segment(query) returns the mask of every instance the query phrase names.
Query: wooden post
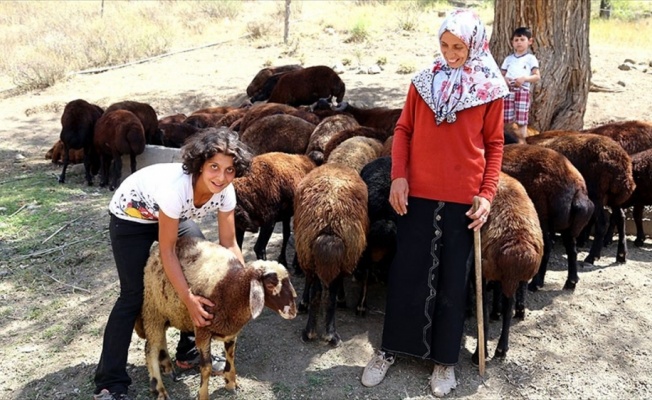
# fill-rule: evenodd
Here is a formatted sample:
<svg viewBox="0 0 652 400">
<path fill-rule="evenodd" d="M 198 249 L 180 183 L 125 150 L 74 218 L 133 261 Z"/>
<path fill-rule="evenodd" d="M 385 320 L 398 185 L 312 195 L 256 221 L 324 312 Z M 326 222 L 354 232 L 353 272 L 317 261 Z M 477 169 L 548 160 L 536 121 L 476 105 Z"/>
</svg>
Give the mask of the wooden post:
<svg viewBox="0 0 652 400">
<path fill-rule="evenodd" d="M 288 44 L 289 28 L 290 12 L 290 8 L 291 0 L 286 0 L 285 5 L 285 14 L 284 35 L 284 44 Z"/>
</svg>

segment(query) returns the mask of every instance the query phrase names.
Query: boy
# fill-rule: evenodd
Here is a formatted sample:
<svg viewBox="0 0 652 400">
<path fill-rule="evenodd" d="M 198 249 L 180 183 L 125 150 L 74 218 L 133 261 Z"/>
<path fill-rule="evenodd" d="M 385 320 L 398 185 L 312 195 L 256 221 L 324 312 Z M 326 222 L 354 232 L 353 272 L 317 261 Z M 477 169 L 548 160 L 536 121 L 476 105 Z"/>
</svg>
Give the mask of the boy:
<svg viewBox="0 0 652 400">
<path fill-rule="evenodd" d="M 525 143 L 525 139 L 527 135 L 528 114 L 531 101 L 530 98 L 530 84 L 540 81 L 539 63 L 535 56 L 528 51 L 533 42 L 531 29 L 524 27 L 520 27 L 515 29 L 512 35 L 511 41 L 514 52 L 506 57 L 501 67 L 501 71 L 510 89 L 509 95 L 505 98 L 504 105 L 504 121 L 506 125 L 515 122 L 518 126 L 517 133 L 519 137 L 519 143 Z"/>
</svg>

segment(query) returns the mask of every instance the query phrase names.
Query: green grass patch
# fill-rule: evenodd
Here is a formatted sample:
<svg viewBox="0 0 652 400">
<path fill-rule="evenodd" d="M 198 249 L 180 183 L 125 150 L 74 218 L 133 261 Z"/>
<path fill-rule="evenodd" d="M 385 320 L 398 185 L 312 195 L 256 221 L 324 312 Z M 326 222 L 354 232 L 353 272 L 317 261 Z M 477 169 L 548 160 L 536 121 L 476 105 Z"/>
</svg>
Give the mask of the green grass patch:
<svg viewBox="0 0 652 400">
<path fill-rule="evenodd" d="M 83 187 L 67 184 L 60 184 L 49 174 L 45 171 L 35 171 L 23 176 L 8 180 L 0 183 L 0 211 L 0 242 L 10 254 L 21 254 L 38 247 L 49 237 L 66 224 L 77 221 L 82 227 L 84 216 L 101 208 L 106 208 L 110 196 L 109 192 L 100 191 L 98 196 L 97 189 Z"/>
</svg>

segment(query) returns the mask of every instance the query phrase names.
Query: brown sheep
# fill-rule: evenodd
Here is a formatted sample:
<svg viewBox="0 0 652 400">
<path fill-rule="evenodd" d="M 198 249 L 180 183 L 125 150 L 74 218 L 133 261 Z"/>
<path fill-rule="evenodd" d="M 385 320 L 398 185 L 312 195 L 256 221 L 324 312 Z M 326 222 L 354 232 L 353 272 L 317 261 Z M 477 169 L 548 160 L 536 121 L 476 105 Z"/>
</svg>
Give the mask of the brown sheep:
<svg viewBox="0 0 652 400">
<path fill-rule="evenodd" d="M 341 345 L 341 339 L 336 330 L 335 322 L 336 294 L 342 289 L 343 277 L 352 274 L 366 246 L 366 238 L 369 228 L 369 222 L 367 206 L 368 196 L 366 185 L 357 172 L 351 168 L 340 164 L 333 163 L 320 166 L 312 170 L 300 183 L 295 194 L 294 205 L 294 228 L 296 253 L 300 268 L 305 272 L 305 287 L 300 307 L 305 310 L 308 306 L 309 312 L 308 320 L 302 335 L 304 342 L 317 338 L 316 325 L 322 302 L 322 290 L 326 287 L 328 294 L 325 318 L 325 333 L 321 336 L 333 346 Z"/>
<path fill-rule="evenodd" d="M 524 317 L 524 305 L 525 287 L 528 281 L 534 277 L 538 270 L 543 254 L 543 235 L 539 224 L 536 210 L 524 187 L 515 179 L 501 171 L 496 195 L 492 203 L 491 213 L 481 232 L 482 273 L 484 279 L 494 284 L 498 283 L 502 293 L 502 329 L 494 357 L 504 358 L 509 348 L 509 334 L 515 297 L 517 313 Z M 488 334 L 488 325 L 484 324 L 485 350 Z M 472 359 L 477 364 L 479 354 L 477 348 Z"/>
<path fill-rule="evenodd" d="M 382 144 L 387 138 L 386 134 L 376 129 L 364 126 L 359 126 L 359 127 L 348 129 L 338 132 L 334 135 L 333 135 L 324 148 L 324 160 L 328 160 L 331 154 L 340 144 L 349 139 L 355 137 L 364 137 L 374 139 L 380 141 Z"/>
<path fill-rule="evenodd" d="M 140 121 L 143 127 L 145 136 L 146 144 L 162 145 L 161 135 L 158 129 L 158 118 L 156 113 L 152 106 L 146 103 L 134 101 L 122 101 L 111 105 L 106 109 L 106 113 L 117 110 L 124 110 L 131 111 Z"/>
<path fill-rule="evenodd" d="M 45 159 L 49 159 L 54 164 L 58 165 L 62 165 L 64 161 L 64 147 L 63 143 L 59 138 L 55 143 L 50 150 L 47 151 L 45 155 Z M 83 149 L 70 149 L 69 152 L 69 164 L 76 164 L 83 163 L 84 159 L 84 153 Z"/>
<path fill-rule="evenodd" d="M 383 107 L 365 108 L 361 108 L 355 107 L 346 102 L 341 102 L 334 110 L 351 114 L 356 119 L 360 125 L 376 129 L 385 134 L 383 141 L 390 136 L 393 135 L 396 124 L 402 112 L 401 108 L 392 109 Z"/>
<path fill-rule="evenodd" d="M 187 117 L 187 115 L 182 113 L 176 113 L 178 114 L 173 114 L 159 119 L 158 121 L 159 127 L 161 124 L 174 123 L 180 123 L 184 121 Z"/>
<path fill-rule="evenodd" d="M 280 76 L 269 97 L 268 102 L 273 103 L 281 103 L 293 106 L 305 105 L 309 105 L 320 99 L 330 99 L 334 96 L 339 104 L 342 101 L 345 93 L 345 85 L 337 73 L 327 66 L 314 66 L 300 70 L 287 72 Z"/>
<path fill-rule="evenodd" d="M 584 178 L 565 156 L 553 150 L 542 147 L 522 144 L 511 144 L 504 147 L 502 171 L 517 179 L 525 188 L 535 207 L 543 234 L 544 242 L 543 257 L 537 274 L 528 287 L 534 291 L 543 286 L 549 258 L 552 251 L 552 234 L 560 231 L 567 255 L 568 274 L 564 289 L 574 289 L 579 280 L 577 262 L 576 238 L 588 223 L 594 210 L 593 204 L 589 198 Z"/>
<path fill-rule="evenodd" d="M 66 104 L 61 119 L 62 129 L 60 135 L 60 139 L 63 143 L 64 147 L 63 154 L 63 166 L 61 174 L 59 178 L 59 183 L 65 183 L 66 172 L 69 161 L 69 153 L 71 149 L 83 149 L 84 155 L 85 178 L 89 186 L 92 185 L 92 176 L 96 174 L 99 167 L 99 162 L 93 150 L 93 138 L 95 125 L 102 115 L 104 111 L 98 106 L 90 103 L 82 99 L 77 99 Z"/>
<path fill-rule="evenodd" d="M 398 215 L 389 202 L 389 198 L 391 183 L 391 157 L 379 157 L 361 168 L 360 175 L 367 187 L 368 193 L 368 211 L 370 226 L 367 236 L 367 245 L 355 271 L 356 277 L 361 283 L 360 295 L 356 307 L 356 315 L 365 315 L 367 311 L 367 287 L 371 276 L 385 279 L 396 250 L 396 240 Z"/>
<path fill-rule="evenodd" d="M 119 185 L 122 169 L 121 155 L 126 154 L 130 155 L 132 173 L 136 171 L 136 156 L 142 153 L 145 148 L 145 135 L 142 123 L 138 117 L 130 111 L 121 109 L 104 113 L 95 126 L 94 141 L 94 148 L 100 159 L 101 181 L 99 186 L 103 187 L 110 183 L 109 189 L 113 190 Z"/>
<path fill-rule="evenodd" d="M 273 232 L 276 222 L 283 221 L 283 239 L 280 252 L 277 261 L 287 267 L 286 250 L 291 231 L 290 225 L 293 214 L 294 193 L 302 178 L 316 166 L 307 156 L 273 152 L 253 156 L 250 173 L 245 176 L 234 179 L 233 183 L 238 199 L 235 211 L 236 237 L 241 248 L 245 231 L 255 232 L 260 229 L 254 248 L 255 253 L 258 259 L 266 260 L 266 247 Z"/>
<path fill-rule="evenodd" d="M 578 239 L 578 245 L 588 236 L 588 227 L 594 224 L 594 239 L 589 253 L 583 262 L 591 264 L 600 258 L 604 240 L 608 225 L 605 207 L 618 207 L 629 198 L 635 188 L 635 183 L 633 179 L 631 158 L 621 146 L 611 139 L 604 136 L 593 134 L 580 134 L 571 130 L 568 134 L 559 133 L 553 131 L 526 138 L 528 144 L 534 143 L 554 150 L 564 155 L 578 170 L 582 175 L 586 183 L 589 199 L 594 203 L 594 211 L 590 222 Z M 620 262 L 626 261 L 627 250 L 625 237 L 623 233 L 619 239 L 616 260 Z M 620 232 L 624 232 L 624 215 L 621 226 Z"/>
<path fill-rule="evenodd" d="M 221 120 L 225 114 L 215 113 L 194 113 L 189 116 L 182 122 L 193 126 L 199 129 L 202 129 L 212 127 L 218 127 Z"/>
<path fill-rule="evenodd" d="M 636 187 L 630 198 L 619 207 L 623 209 L 633 207 L 633 219 L 637 230 L 634 244 L 637 246 L 643 246 L 646 237 L 643 225 L 643 217 L 644 207 L 652 204 L 652 148 L 644 151 L 631 155 L 632 163 L 633 175 Z M 614 211 L 612 214 L 612 220 L 608 231 L 605 238 L 605 244 L 609 244 L 612 237 L 615 227 L 625 225 L 618 220 L 621 213 Z"/>
<path fill-rule="evenodd" d="M 351 167 L 359 173 L 365 165 L 379 157 L 383 146 L 382 142 L 375 139 L 361 136 L 356 136 L 346 140 L 337 146 L 330 154 L 326 163 L 340 163 Z"/>
<path fill-rule="evenodd" d="M 290 114 L 296 111 L 296 108 L 285 104 L 269 103 L 258 104 L 248 108 L 242 119 L 238 130 L 243 133 L 249 126 L 257 120 L 266 116 L 280 114 Z"/>
<path fill-rule="evenodd" d="M 136 324 L 136 331 L 141 337 L 146 338 L 145 353 L 150 379 L 150 388 L 161 399 L 169 399 L 161 377 L 161 365 L 166 372 L 171 372 L 171 363 L 166 342 L 165 331 L 170 326 L 186 331 L 195 331 L 196 346 L 200 354 L 201 385 L 199 391 L 199 400 L 209 400 L 208 386 L 211 373 L 211 342 L 213 338 L 224 342 L 226 357 L 224 376 L 227 390 L 235 390 L 237 386 L 234 360 L 237 336 L 245 325 L 260 314 L 265 306 L 277 313 L 284 319 L 293 319 L 296 315 L 296 294 L 286 269 L 280 264 L 270 261 L 256 261 L 244 267 L 231 251 L 215 243 L 184 235 L 176 242 L 176 251 L 180 264 L 191 291 L 214 302 L 217 306 L 211 311 L 214 315 L 209 326 L 199 328 L 194 327 L 185 305 L 180 299 L 165 273 L 157 243 L 152 248 L 144 273 L 144 299 L 140 317 Z"/>
<path fill-rule="evenodd" d="M 332 137 L 339 132 L 344 130 L 358 127 L 359 125 L 355 119 L 351 116 L 346 114 L 338 114 L 323 119 L 316 127 L 312 133 L 305 153 L 318 165 L 324 164 L 324 148 Z"/>
<path fill-rule="evenodd" d="M 632 155 L 652 148 L 652 123 L 643 121 L 638 121 L 635 120 L 631 121 L 615 122 L 588 129 L 582 130 L 581 133 L 592 133 L 610 137 L 622 146 L 628 154 Z"/>
<path fill-rule="evenodd" d="M 386 139 L 384 143 L 382 153 L 381 151 L 381 156 L 391 156 L 392 152 L 391 151 L 393 143 L 393 135 Z"/>
<path fill-rule="evenodd" d="M 643 206 L 651 204 L 647 193 L 652 188 L 647 169 L 650 162 L 646 159 L 650 155 L 639 155 L 634 161 L 634 155 L 652 149 L 652 123 L 634 120 L 632 121 L 615 122 L 584 130 L 581 132 L 598 134 L 609 137 L 621 145 L 632 158 L 635 182 L 637 187 L 632 195 L 633 199 L 627 201 L 621 208 L 634 207 L 633 214 L 637 230 L 635 245 L 640 246 L 644 243 L 645 236 L 642 221 Z M 624 215 L 617 207 L 612 213 L 609 228 L 605 237 L 605 245 L 612 243 L 615 225 L 624 225 L 618 221 Z"/>
<path fill-rule="evenodd" d="M 223 116 L 217 123 L 218 126 L 230 127 L 237 121 L 242 119 L 247 112 L 249 108 L 238 108 L 227 113 L 223 115 Z M 231 129 L 235 131 L 239 131 L 239 126 L 238 129 Z"/>
<path fill-rule="evenodd" d="M 163 123 L 158 125 L 161 132 L 162 144 L 163 146 L 173 148 L 178 148 L 182 147 L 186 139 L 201 130 L 191 124 L 183 123 Z"/>
<path fill-rule="evenodd" d="M 270 115 L 257 120 L 241 133 L 241 141 L 249 146 L 252 150 L 254 154 L 261 154 L 269 152 L 278 151 L 293 154 L 304 154 L 308 144 L 309 139 L 315 127 L 315 125 L 295 116 L 284 114 Z"/>
<path fill-rule="evenodd" d="M 300 65 L 282 65 L 284 66 L 268 67 L 264 68 L 259 71 L 252 80 L 246 89 L 246 93 L 249 98 L 253 97 L 259 93 L 263 88 L 268 80 L 272 77 L 275 77 L 274 81 L 274 85 L 278 81 L 278 77 L 287 72 L 299 70 L 304 68 Z M 271 90 L 268 91 L 271 93 Z"/>
<path fill-rule="evenodd" d="M 235 110 L 239 108 L 232 106 L 215 106 L 213 107 L 208 107 L 197 110 L 191 113 L 191 115 L 200 114 L 227 114 L 227 113 Z"/>
</svg>

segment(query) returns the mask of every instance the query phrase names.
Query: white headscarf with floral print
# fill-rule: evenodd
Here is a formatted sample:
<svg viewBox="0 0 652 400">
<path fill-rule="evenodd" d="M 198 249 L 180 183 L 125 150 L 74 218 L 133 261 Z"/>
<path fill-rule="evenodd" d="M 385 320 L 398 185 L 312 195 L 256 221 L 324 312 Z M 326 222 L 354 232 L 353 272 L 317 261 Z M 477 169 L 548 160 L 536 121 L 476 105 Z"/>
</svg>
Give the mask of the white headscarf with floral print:
<svg viewBox="0 0 652 400">
<path fill-rule="evenodd" d="M 431 68 L 422 71 L 415 76 L 412 81 L 420 95 L 433 111 L 437 125 L 444 121 L 451 123 L 456 122 L 456 112 L 472 107 L 490 102 L 507 95 L 509 91 L 498 66 L 490 52 L 484 25 L 474 11 L 458 9 L 451 12 L 442 23 L 438 36 L 440 40 L 444 32 L 449 31 L 465 43 L 469 49 L 469 55 L 465 63 L 457 68 L 450 68 L 442 56 L 438 57 Z"/>
</svg>

